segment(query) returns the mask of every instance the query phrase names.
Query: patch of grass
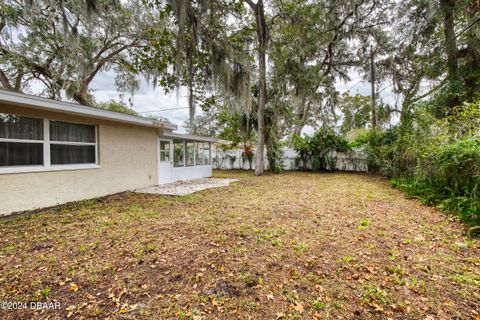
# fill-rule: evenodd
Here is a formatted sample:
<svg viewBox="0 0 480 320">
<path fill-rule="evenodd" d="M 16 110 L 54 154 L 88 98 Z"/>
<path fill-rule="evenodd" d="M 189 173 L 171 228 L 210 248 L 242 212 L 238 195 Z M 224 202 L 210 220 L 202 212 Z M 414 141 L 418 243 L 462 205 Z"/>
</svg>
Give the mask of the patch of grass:
<svg viewBox="0 0 480 320">
<path fill-rule="evenodd" d="M 478 276 L 472 273 L 468 272 L 463 272 L 465 273 L 457 273 L 452 276 L 451 275 L 451 279 L 458 283 L 462 284 L 462 283 L 480 288 L 480 276 Z"/>
<path fill-rule="evenodd" d="M 227 236 L 223 234 L 218 236 L 217 237 L 215 241 L 220 244 L 223 245 L 225 244 L 227 240 Z"/>
<path fill-rule="evenodd" d="M 82 209 L 65 208 L 63 212 L 52 210 L 7 224 L 0 222 L 0 265 L 0 301 L 46 301 L 54 298 L 66 306 L 75 306 L 73 318 L 103 318 L 107 317 L 177 319 L 271 319 L 345 318 L 360 317 L 368 318 L 397 317 L 422 319 L 441 310 L 447 318 L 469 318 L 472 310 L 461 305 L 477 306 L 479 241 L 465 236 L 452 219 L 443 218 L 441 213 L 400 196 L 398 191 L 387 187 L 384 180 L 371 176 L 341 173 L 307 173 L 290 172 L 277 175 L 266 174 L 256 178 L 252 172 L 240 173 L 227 171 L 220 174 L 225 177 L 241 178 L 239 182 L 228 187 L 203 191 L 190 198 L 150 195 L 120 194 Z M 121 307 L 126 304 L 143 304 L 138 309 L 120 314 Z M 469 249 L 453 250 L 452 244 L 458 241 L 464 242 Z M 68 291 L 72 282 L 78 283 L 78 293 Z M 432 278 L 435 274 L 443 275 L 442 270 L 457 270 L 445 276 Z M 4 320 L 18 319 L 14 313 L 8 313 Z M 90 295 L 105 303 L 93 304 Z M 211 288 L 215 289 L 213 295 L 204 293 Z M 449 244 L 441 244 L 442 239 L 449 239 Z M 47 287 L 53 288 L 51 292 L 41 291 Z M 403 260 L 404 251 L 411 259 Z"/>
<path fill-rule="evenodd" d="M 246 300 L 242 302 L 243 307 L 251 311 L 254 311 L 260 308 L 260 304 L 257 302 L 249 300 Z"/>
<path fill-rule="evenodd" d="M 262 229 L 258 229 L 257 232 L 261 233 L 259 234 L 261 235 L 257 236 L 257 241 L 261 242 L 263 241 L 272 239 L 275 235 L 274 232 L 270 231 L 263 231 Z"/>
<path fill-rule="evenodd" d="M 316 284 L 320 284 L 322 281 L 321 282 L 321 277 L 311 272 L 310 272 L 305 276 L 307 280 L 311 282 Z"/>
<path fill-rule="evenodd" d="M 369 225 L 369 221 L 366 219 L 362 219 L 360 222 L 360 224 L 358 228 L 359 230 L 363 230 L 367 228 Z"/>
<path fill-rule="evenodd" d="M 234 211 L 228 211 L 227 214 L 227 216 L 231 218 L 235 218 L 237 215 L 238 214 Z"/>
<path fill-rule="evenodd" d="M 298 253 L 302 254 L 308 251 L 309 250 L 309 246 L 305 243 L 302 242 L 296 245 L 295 249 Z"/>
<path fill-rule="evenodd" d="M 317 300 L 316 300 L 311 303 L 312 308 L 318 311 L 324 310 L 326 308 L 327 304 L 321 301 Z"/>
<path fill-rule="evenodd" d="M 14 251 L 16 247 L 16 245 L 14 244 L 8 244 L 8 245 L 1 249 L 0 252 L 5 253 L 9 253 Z"/>
<path fill-rule="evenodd" d="M 391 281 L 398 285 L 402 285 L 406 283 L 406 281 L 404 279 L 406 272 L 404 269 L 399 266 L 387 266 L 385 269 L 390 276 Z"/>
<path fill-rule="evenodd" d="M 396 249 L 389 249 L 387 252 L 389 256 L 390 260 L 395 261 L 400 255 L 399 251 Z"/>
<path fill-rule="evenodd" d="M 234 248 L 234 253 L 241 254 L 245 253 L 249 250 L 248 249 L 246 246 L 242 245 L 240 246 L 238 246 Z"/>
<path fill-rule="evenodd" d="M 47 286 L 36 292 L 36 295 L 37 299 L 35 300 L 41 300 L 38 298 L 44 298 L 42 299 L 48 300 L 50 295 L 51 291 L 50 287 Z"/>
<path fill-rule="evenodd" d="M 348 255 L 344 256 L 340 258 L 340 262 L 346 263 L 347 264 L 351 264 L 351 263 L 356 261 L 357 259 L 358 258 L 351 256 Z"/>
<path fill-rule="evenodd" d="M 367 249 L 372 250 L 376 248 L 376 244 L 372 243 L 368 243 L 365 245 Z"/>
<path fill-rule="evenodd" d="M 258 284 L 258 279 L 257 279 L 252 275 L 249 273 L 241 273 L 239 276 L 240 281 L 243 282 L 246 287 L 253 287 Z"/>
<path fill-rule="evenodd" d="M 378 288 L 374 286 L 369 286 L 367 287 L 366 287 L 362 296 L 362 303 L 365 304 L 370 305 L 374 304 L 379 305 L 384 305 L 388 304 L 390 300 L 385 292 L 379 288 Z"/>
<path fill-rule="evenodd" d="M 138 261 L 142 260 L 142 259 L 145 255 L 150 254 L 155 252 L 159 249 L 157 245 L 155 244 L 139 244 L 135 249 L 134 254 L 133 254 L 136 260 Z"/>
<path fill-rule="evenodd" d="M 280 240 L 276 239 L 272 239 L 271 242 L 273 246 L 281 246 L 281 244 Z"/>
</svg>

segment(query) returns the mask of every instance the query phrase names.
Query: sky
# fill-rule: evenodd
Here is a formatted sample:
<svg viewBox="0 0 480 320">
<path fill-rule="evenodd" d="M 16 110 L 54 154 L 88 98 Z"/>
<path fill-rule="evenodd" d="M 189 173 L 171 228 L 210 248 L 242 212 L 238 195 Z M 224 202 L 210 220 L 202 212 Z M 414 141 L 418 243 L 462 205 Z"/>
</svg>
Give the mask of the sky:
<svg viewBox="0 0 480 320">
<path fill-rule="evenodd" d="M 178 132 L 185 132 L 183 125 L 189 116 L 188 107 L 187 93 L 185 89 L 181 88 L 178 93 L 174 92 L 171 94 L 165 94 L 162 88 L 158 87 L 154 89 L 151 83 L 149 84 L 142 78 L 139 89 L 133 96 L 133 109 L 137 112 L 144 116 L 151 115 L 160 116 L 166 118 L 171 122 L 179 126 Z M 121 93 L 115 88 L 115 73 L 112 71 L 107 71 L 98 74 L 91 83 L 90 88 L 97 102 L 108 102 L 112 100 L 121 101 L 120 97 Z M 124 94 L 123 102 L 128 105 L 128 100 L 129 94 Z M 176 110 L 157 111 L 166 109 L 174 109 Z"/>
<path fill-rule="evenodd" d="M 152 84 L 149 84 L 142 78 L 139 90 L 133 95 L 133 109 L 143 115 L 154 115 L 166 118 L 171 122 L 178 126 L 178 132 L 186 132 L 183 126 L 189 116 L 188 107 L 187 92 L 185 88 L 181 88 L 178 93 L 165 94 L 162 88 L 153 88 Z M 113 71 L 106 71 L 99 74 L 92 82 L 90 87 L 95 98 L 99 102 L 107 102 L 111 100 L 120 101 L 120 92 L 117 91 L 114 84 L 115 80 L 115 75 Z M 368 81 L 358 82 L 361 78 L 359 74 L 352 70 L 351 75 L 351 81 L 337 83 L 336 86 L 341 94 L 356 85 L 351 91 L 352 96 L 358 93 L 364 95 L 370 95 L 370 84 Z M 380 98 L 386 103 L 395 103 L 393 92 L 387 89 L 380 94 Z M 313 128 L 306 128 L 303 132 L 309 134 L 313 132 Z M 123 98 L 124 103 L 128 104 L 128 93 Z M 197 107 L 197 114 L 201 113 L 201 109 Z M 381 89 L 387 84 L 382 84 L 379 89 Z"/>
</svg>

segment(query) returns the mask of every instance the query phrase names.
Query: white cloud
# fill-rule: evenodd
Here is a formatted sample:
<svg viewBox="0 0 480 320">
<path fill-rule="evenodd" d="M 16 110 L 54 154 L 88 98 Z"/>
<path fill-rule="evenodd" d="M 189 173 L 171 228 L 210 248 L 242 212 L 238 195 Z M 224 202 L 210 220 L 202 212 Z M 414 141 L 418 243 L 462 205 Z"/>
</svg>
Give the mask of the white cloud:
<svg viewBox="0 0 480 320">
<path fill-rule="evenodd" d="M 144 115 L 156 115 L 166 118 L 179 127 L 179 132 L 185 132 L 183 125 L 185 121 L 189 118 L 188 105 L 185 88 L 180 88 L 177 93 L 165 94 L 162 88 L 157 87 L 153 88 L 152 83 L 148 84 L 142 77 L 139 90 L 133 95 L 133 109 L 138 112 Z M 121 93 L 116 90 L 114 83 L 115 73 L 111 71 L 100 73 L 92 82 L 90 87 L 95 98 L 99 102 L 107 102 L 111 100 L 120 100 Z M 124 94 L 123 102 L 128 103 L 129 94 Z M 173 110 L 165 110 L 167 109 L 175 109 Z"/>
</svg>

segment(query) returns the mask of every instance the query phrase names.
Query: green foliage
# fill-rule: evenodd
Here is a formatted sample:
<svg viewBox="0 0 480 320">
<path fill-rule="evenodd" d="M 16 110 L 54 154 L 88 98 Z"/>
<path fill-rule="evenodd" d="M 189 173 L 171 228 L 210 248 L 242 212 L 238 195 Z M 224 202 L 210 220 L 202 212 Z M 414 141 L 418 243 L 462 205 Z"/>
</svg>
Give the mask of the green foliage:
<svg viewBox="0 0 480 320">
<path fill-rule="evenodd" d="M 430 167 L 423 163 L 418 166 L 416 174 L 411 176 L 401 176 L 392 180 L 392 184 L 404 191 L 409 195 L 420 199 L 424 204 L 435 205 L 447 211 L 458 213 L 461 220 L 473 225 L 480 225 L 480 141 L 479 137 L 467 139 L 459 140 L 449 144 L 443 145 L 437 150 L 433 151 L 430 157 L 432 162 Z"/>
<path fill-rule="evenodd" d="M 89 91 L 91 82 L 103 71 L 113 70 L 116 76 L 115 85 L 119 91 L 132 93 L 138 89 L 139 82 L 136 77 L 139 70 L 134 66 L 136 58 L 148 44 L 152 36 L 146 30 L 165 29 L 165 20 L 157 18 L 158 10 L 147 9 L 141 2 L 115 2 L 104 0 L 96 0 L 95 5 L 96 9 L 93 13 L 90 6 L 86 6 L 84 1 L 71 1 L 67 2 L 57 1 L 7 1 L 0 6 L 0 41 L 2 45 L 2 51 L 0 55 L 0 70 L 3 76 L 1 84 L 5 89 L 22 92 L 27 91 L 34 82 L 41 84 L 42 94 L 51 98 L 60 99 L 65 96 L 82 104 L 93 104 Z"/>
<path fill-rule="evenodd" d="M 248 145 L 254 143 L 256 140 L 256 134 L 255 130 L 256 126 L 256 120 L 254 114 L 244 114 L 232 112 L 229 110 L 223 110 L 218 114 L 219 124 L 221 130 L 218 135 L 219 138 L 229 141 L 233 142 L 235 144 L 241 144 Z"/>
<path fill-rule="evenodd" d="M 416 110 L 398 126 L 388 130 L 380 131 L 371 131 L 359 136 L 351 145 L 364 146 L 369 158 L 369 170 L 380 173 L 392 179 L 392 184 L 405 192 L 410 196 L 420 199 L 425 204 L 437 206 L 445 211 L 457 213 L 461 220 L 471 225 L 480 225 L 480 138 L 478 125 L 480 120 L 479 99 L 452 109 L 451 115 L 441 120 L 435 118 L 428 104 Z"/>
<path fill-rule="evenodd" d="M 316 171 L 320 170 L 335 171 L 335 161 L 331 154 L 333 152 L 345 152 L 351 149 L 347 140 L 342 136 L 336 134 L 329 128 L 322 127 L 311 136 L 299 137 L 301 136 L 294 136 L 293 141 L 294 149 L 299 154 L 300 162 L 299 167 L 302 169 L 306 169 L 310 161 L 312 170 Z"/>
<path fill-rule="evenodd" d="M 340 127 L 340 132 L 344 135 L 348 134 L 351 131 L 357 129 L 365 129 L 371 123 L 371 97 L 358 94 L 352 96 L 349 92 L 345 92 L 341 97 L 338 107 L 340 108 L 343 118 Z M 391 112 L 390 108 L 382 103 L 376 106 L 377 114 L 377 119 L 378 125 L 383 125 L 389 123 Z"/>
<path fill-rule="evenodd" d="M 311 143 L 311 137 L 307 135 L 303 137 L 302 137 L 298 135 L 294 135 L 293 140 L 294 150 L 297 152 L 298 156 L 299 163 L 297 163 L 297 166 L 301 169 L 306 170 L 308 166 L 308 162 L 310 158 L 311 154 L 310 141 Z"/>
<path fill-rule="evenodd" d="M 101 103 L 97 104 L 97 107 L 103 109 L 116 112 L 139 116 L 137 115 L 140 115 L 132 109 L 125 105 L 119 102 L 112 100 L 106 103 Z"/>
</svg>

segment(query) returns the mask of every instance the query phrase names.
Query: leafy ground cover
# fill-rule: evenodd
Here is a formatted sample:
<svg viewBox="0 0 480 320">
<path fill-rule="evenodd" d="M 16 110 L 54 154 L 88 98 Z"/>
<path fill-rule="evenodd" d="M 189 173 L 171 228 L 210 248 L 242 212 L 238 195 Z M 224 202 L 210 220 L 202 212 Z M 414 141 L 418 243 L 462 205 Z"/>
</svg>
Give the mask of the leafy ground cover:
<svg viewBox="0 0 480 320">
<path fill-rule="evenodd" d="M 61 310 L 0 310 L 0 319 L 60 318 L 163 319 L 478 319 L 480 312 L 480 242 L 466 236 L 464 226 L 452 217 L 405 197 L 401 192 L 390 187 L 385 180 L 367 175 L 339 173 L 326 174 L 298 172 L 254 177 L 250 172 L 216 172 L 217 177 L 241 179 L 228 187 L 206 190 L 189 196 L 179 197 L 124 193 L 93 201 L 85 201 L 0 223 L 0 301 L 59 301 Z"/>
</svg>

